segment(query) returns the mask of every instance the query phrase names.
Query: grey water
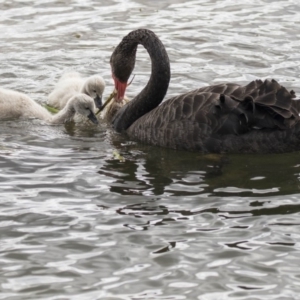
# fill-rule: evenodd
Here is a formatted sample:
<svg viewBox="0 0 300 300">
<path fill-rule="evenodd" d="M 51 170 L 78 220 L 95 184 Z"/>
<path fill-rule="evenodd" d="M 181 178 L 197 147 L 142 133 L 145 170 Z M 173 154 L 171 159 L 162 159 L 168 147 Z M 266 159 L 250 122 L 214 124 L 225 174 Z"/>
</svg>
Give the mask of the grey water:
<svg viewBox="0 0 300 300">
<path fill-rule="evenodd" d="M 227 299 L 300 299 L 300 152 L 278 155 L 208 155 L 153 147 L 130 141 L 126 137 L 117 135 L 104 123 L 97 127 L 70 124 L 65 126 L 48 126 L 35 120 L 23 121 L 0 121 L 0 299 L 94 300 L 165 299 L 198 299 L 202 300 Z M 300 5 L 298 0 L 189 0 L 185 1 L 109 0 L 104 1 L 88 0 L 1 0 L 0 5 L 0 86 L 24 92 L 43 105 L 59 77 L 66 71 L 75 70 L 86 76 L 97 73 L 103 76 L 107 83 L 105 98 L 113 91 L 109 60 L 112 51 L 125 34 L 137 28 L 149 28 L 159 36 L 166 47 L 170 58 L 172 75 L 168 97 L 210 84 L 232 81 L 243 84 L 258 78 L 274 78 L 288 88 L 300 94 Z M 134 97 L 147 82 L 150 74 L 150 60 L 145 50 L 139 46 L 133 84 L 128 89 L 128 97 Z"/>
</svg>

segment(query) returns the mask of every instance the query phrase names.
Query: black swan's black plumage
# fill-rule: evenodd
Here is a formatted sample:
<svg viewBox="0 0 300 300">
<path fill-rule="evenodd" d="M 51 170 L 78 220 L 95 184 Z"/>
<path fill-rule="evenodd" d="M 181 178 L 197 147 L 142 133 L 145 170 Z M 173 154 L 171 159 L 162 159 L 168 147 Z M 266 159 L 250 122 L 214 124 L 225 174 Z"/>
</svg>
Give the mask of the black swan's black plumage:
<svg viewBox="0 0 300 300">
<path fill-rule="evenodd" d="M 148 50 L 152 63 L 152 72 L 150 80 L 142 92 L 120 110 L 113 121 L 113 127 L 119 132 L 126 131 L 130 137 L 149 144 L 179 149 L 195 150 L 205 152 L 266 153 L 274 153 L 300 150 L 300 126 L 299 117 L 300 105 L 293 91 L 289 91 L 274 80 L 255 80 L 244 86 L 228 83 L 205 87 L 171 98 L 160 104 L 166 93 L 170 78 L 170 69 L 168 56 L 163 45 L 154 33 L 145 29 L 140 29 L 127 34 L 111 56 L 111 65 L 114 78 L 123 82 L 127 81 L 134 67 L 137 45 L 142 44 Z"/>
</svg>

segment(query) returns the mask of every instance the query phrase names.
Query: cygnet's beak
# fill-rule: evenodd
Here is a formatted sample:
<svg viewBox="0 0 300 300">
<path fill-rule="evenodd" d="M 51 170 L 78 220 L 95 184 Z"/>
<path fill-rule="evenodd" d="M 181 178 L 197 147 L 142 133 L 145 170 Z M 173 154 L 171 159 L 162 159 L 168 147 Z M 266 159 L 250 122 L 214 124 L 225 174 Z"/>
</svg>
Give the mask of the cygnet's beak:
<svg viewBox="0 0 300 300">
<path fill-rule="evenodd" d="M 96 95 L 96 97 L 94 99 L 95 104 L 96 108 L 100 109 L 102 106 L 102 96 Z"/>
<path fill-rule="evenodd" d="M 89 120 L 90 120 L 95 124 L 97 125 L 98 124 L 98 120 L 94 113 L 93 114 L 92 110 L 88 116 Z"/>
</svg>

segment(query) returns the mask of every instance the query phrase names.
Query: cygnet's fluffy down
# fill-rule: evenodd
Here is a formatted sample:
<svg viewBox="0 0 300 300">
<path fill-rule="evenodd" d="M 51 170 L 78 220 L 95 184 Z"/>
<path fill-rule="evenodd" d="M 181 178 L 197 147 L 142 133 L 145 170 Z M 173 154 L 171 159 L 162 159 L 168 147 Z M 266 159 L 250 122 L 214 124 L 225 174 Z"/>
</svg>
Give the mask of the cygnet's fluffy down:
<svg viewBox="0 0 300 300">
<path fill-rule="evenodd" d="M 112 120 L 115 115 L 119 110 L 121 108 L 130 101 L 128 97 L 125 96 L 120 102 L 116 97 L 106 106 L 101 114 L 102 119 L 106 122 L 110 124 Z"/>
<path fill-rule="evenodd" d="M 25 94 L 10 90 L 6 89 L 0 88 L 0 120 L 13 119 L 19 118 L 26 119 L 36 118 L 45 121 L 50 124 L 61 124 L 73 120 L 74 116 L 78 114 L 90 119 L 94 123 L 98 123 L 97 119 L 94 113 L 94 100 L 90 97 L 84 94 L 78 94 L 74 96 L 70 99 L 65 107 L 60 112 L 53 116 L 49 111 L 27 96 Z"/>
<path fill-rule="evenodd" d="M 48 98 L 47 104 L 58 109 L 63 109 L 70 98 L 78 93 L 82 93 L 87 95 L 94 99 L 96 108 L 100 108 L 102 105 L 102 97 L 105 87 L 105 82 L 103 78 L 98 75 L 94 75 L 87 78 L 82 78 L 79 73 L 75 72 L 70 72 L 64 74 L 59 80 L 54 89 L 50 94 Z"/>
</svg>

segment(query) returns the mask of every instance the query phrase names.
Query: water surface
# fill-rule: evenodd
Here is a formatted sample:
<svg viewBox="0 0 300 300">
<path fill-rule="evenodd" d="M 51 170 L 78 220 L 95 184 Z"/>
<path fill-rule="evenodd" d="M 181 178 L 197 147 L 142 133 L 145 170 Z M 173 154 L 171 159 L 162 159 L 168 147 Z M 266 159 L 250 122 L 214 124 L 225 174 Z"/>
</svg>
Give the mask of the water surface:
<svg viewBox="0 0 300 300">
<path fill-rule="evenodd" d="M 36 120 L 0 122 L 0 299 L 70 299 L 74 300 L 185 299 L 213 300 L 218 299 L 297 299 L 300 291 L 299 251 L 300 171 L 299 152 L 279 155 L 208 155 L 153 147 L 132 142 L 114 133 L 104 124 L 97 127 L 73 126 L 48 126 Z M 299 13 L 300 5 L 296 0 L 273 1 L 267 0 L 237 1 L 233 0 L 161 1 L 132 0 L 6 1 L 1 2 L 0 26 L 1 34 L 0 78 L 1 86 L 26 93 L 40 103 L 45 103 L 48 95 L 63 72 L 75 70 L 86 76 L 96 73 L 102 74 L 107 83 L 106 96 L 113 90 L 110 74 L 109 58 L 114 48 L 125 34 L 136 28 L 149 28 L 156 32 L 166 46 L 171 61 L 172 75 L 168 97 L 209 84 L 229 81 L 244 83 L 257 78 L 275 78 L 289 89 L 294 89 L 299 95 L 300 33 Z M 145 50 L 139 47 L 134 82 L 128 90 L 128 96 L 133 97 L 148 81 L 150 70 L 150 62 Z"/>
</svg>

